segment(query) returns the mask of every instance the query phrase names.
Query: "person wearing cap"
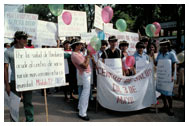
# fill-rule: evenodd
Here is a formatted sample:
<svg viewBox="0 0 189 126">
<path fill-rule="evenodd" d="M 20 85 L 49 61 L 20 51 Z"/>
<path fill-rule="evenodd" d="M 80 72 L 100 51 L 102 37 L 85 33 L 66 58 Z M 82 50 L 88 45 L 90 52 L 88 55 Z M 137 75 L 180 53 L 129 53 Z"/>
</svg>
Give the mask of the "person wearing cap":
<svg viewBox="0 0 189 126">
<path fill-rule="evenodd" d="M 10 95 L 10 91 L 11 91 L 16 94 L 16 95 L 21 96 L 21 92 L 23 96 L 24 112 L 25 110 L 26 121 L 29 122 L 34 121 L 34 112 L 32 102 L 32 91 L 17 92 L 16 90 L 15 75 L 15 69 L 14 62 L 15 64 L 14 57 L 14 49 L 21 49 L 25 47 L 27 43 L 27 40 L 28 36 L 25 32 L 21 31 L 17 31 L 14 36 L 14 46 L 7 50 L 4 54 L 4 75 L 5 89 L 8 95 Z M 10 64 L 12 72 L 11 75 L 11 82 L 9 85 L 8 78 L 8 68 Z"/>
<path fill-rule="evenodd" d="M 109 48 L 103 52 L 103 55 L 102 53 L 101 57 L 103 60 L 104 63 L 104 59 L 109 58 L 121 58 L 121 51 L 120 50 L 116 48 L 117 44 L 117 40 L 115 36 L 110 36 L 108 39 L 109 45 L 110 43 L 110 48 Z"/>
<path fill-rule="evenodd" d="M 160 50 L 156 59 L 156 65 L 158 61 L 158 60 L 167 59 L 171 60 L 172 66 L 172 81 L 174 81 L 174 71 L 176 67 L 176 63 L 178 62 L 176 56 L 172 51 L 171 53 L 170 42 L 169 40 L 163 40 L 161 41 L 160 42 Z M 172 107 L 172 96 L 166 96 L 162 94 L 162 98 L 164 106 L 163 107 L 164 111 L 166 111 L 168 115 L 173 116 L 174 114 Z M 168 100 L 168 105 L 167 103 Z"/>
<path fill-rule="evenodd" d="M 142 60 L 147 61 L 149 61 L 149 57 L 144 51 L 145 47 L 143 42 L 138 42 L 135 47 L 136 47 L 136 51 L 137 50 L 134 54 L 133 56 L 135 57 L 135 64 L 136 66 L 136 61 Z"/>
<path fill-rule="evenodd" d="M 86 56 L 82 55 L 81 50 L 84 42 L 80 41 L 77 41 L 73 43 L 72 42 L 71 47 L 73 50 L 71 57 L 71 59 L 77 70 L 77 76 L 78 92 L 80 95 L 78 107 L 79 112 L 78 117 L 84 120 L 89 121 L 89 118 L 87 114 L 87 110 L 89 101 L 90 89 L 91 71 L 91 69 L 89 63 L 90 57 L 91 59 L 90 52 L 88 51 Z M 80 90 L 82 86 L 82 89 L 80 94 L 79 92 L 79 88 Z"/>
</svg>

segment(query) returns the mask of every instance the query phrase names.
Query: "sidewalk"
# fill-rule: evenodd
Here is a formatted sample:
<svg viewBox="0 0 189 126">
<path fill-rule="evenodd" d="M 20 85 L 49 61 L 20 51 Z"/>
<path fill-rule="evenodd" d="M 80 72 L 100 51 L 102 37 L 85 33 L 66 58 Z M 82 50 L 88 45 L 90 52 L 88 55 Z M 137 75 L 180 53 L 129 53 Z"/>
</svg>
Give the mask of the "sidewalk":
<svg viewBox="0 0 189 126">
<path fill-rule="evenodd" d="M 88 114 L 90 118 L 90 122 L 184 122 L 185 120 L 185 110 L 184 105 L 185 105 L 184 101 L 175 99 L 173 101 L 173 108 L 175 115 L 173 116 L 169 116 L 165 113 L 160 111 L 157 114 L 153 105 L 150 109 L 145 109 L 137 111 L 129 112 L 118 112 L 109 110 L 104 108 L 99 105 L 98 107 L 98 111 L 96 113 L 96 103 L 94 99 L 94 101 L 90 101 L 89 107 Z M 77 115 L 76 109 L 77 105 L 77 100 L 73 100 L 68 102 L 64 101 L 64 96 L 63 92 L 57 92 L 59 93 L 54 93 L 47 96 L 48 105 L 49 121 L 50 122 L 81 122 L 84 120 L 79 119 Z M 35 122 L 46 122 L 45 107 L 44 101 L 44 97 L 40 95 L 40 90 L 36 90 L 38 91 L 33 91 L 33 96 L 34 114 L 34 118 Z M 20 121 L 23 122 L 25 121 L 24 111 L 23 110 L 23 103 L 21 103 L 20 106 Z M 10 122 L 9 113 L 7 108 L 5 108 L 4 111 L 4 121 L 6 122 Z M 156 108 L 160 108 L 163 106 L 162 101 L 163 100 L 159 99 L 159 103 Z M 174 92 L 176 92 L 177 94 L 178 87 L 175 87 Z"/>
</svg>

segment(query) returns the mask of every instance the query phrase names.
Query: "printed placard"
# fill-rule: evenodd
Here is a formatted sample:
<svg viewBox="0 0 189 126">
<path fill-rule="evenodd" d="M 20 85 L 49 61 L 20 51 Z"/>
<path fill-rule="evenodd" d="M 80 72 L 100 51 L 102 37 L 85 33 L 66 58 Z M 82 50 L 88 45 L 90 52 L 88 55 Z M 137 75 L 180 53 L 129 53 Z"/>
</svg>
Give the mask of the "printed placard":
<svg viewBox="0 0 189 126">
<path fill-rule="evenodd" d="M 39 89 L 54 87 L 64 86 L 65 84 L 65 79 L 64 60 L 64 50 L 60 48 L 38 48 L 36 49 L 14 49 L 15 67 L 16 89 L 18 91 L 34 90 Z"/>
</svg>

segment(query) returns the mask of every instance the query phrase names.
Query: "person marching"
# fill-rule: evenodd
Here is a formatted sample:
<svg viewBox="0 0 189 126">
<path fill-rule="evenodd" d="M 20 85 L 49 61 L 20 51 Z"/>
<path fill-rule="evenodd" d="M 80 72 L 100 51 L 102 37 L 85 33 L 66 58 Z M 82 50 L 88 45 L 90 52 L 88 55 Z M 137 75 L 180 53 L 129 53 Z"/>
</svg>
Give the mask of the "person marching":
<svg viewBox="0 0 189 126">
<path fill-rule="evenodd" d="M 89 101 L 90 89 L 91 71 L 91 69 L 89 65 L 89 61 L 91 56 L 90 57 L 90 52 L 88 51 L 86 56 L 83 56 L 80 51 L 82 47 L 84 42 L 80 41 L 77 41 L 73 43 L 72 42 L 71 47 L 73 50 L 71 57 L 71 60 L 75 66 L 77 70 L 77 78 L 78 90 L 81 85 L 83 88 L 81 92 L 81 95 L 79 99 L 79 103 L 78 106 L 79 112 L 78 117 L 82 119 L 88 121 L 90 120 L 89 116 L 87 114 L 87 110 Z"/>
<path fill-rule="evenodd" d="M 136 72 L 139 72 L 137 68 L 137 61 L 147 62 L 146 63 L 149 61 L 149 57 L 144 51 L 145 47 L 143 42 L 138 42 L 136 45 L 136 50 L 137 50 L 134 54 L 133 56 L 135 57 L 135 64 Z"/>
<path fill-rule="evenodd" d="M 163 40 L 161 41 L 160 42 L 160 52 L 159 52 L 157 57 L 156 60 L 156 65 L 158 61 L 158 60 L 167 59 L 171 60 L 172 68 L 172 76 L 171 78 L 173 83 L 174 79 L 174 72 L 176 65 L 177 61 L 178 62 L 176 57 L 172 51 L 171 53 L 170 42 L 169 40 Z M 162 98 L 164 106 L 163 107 L 164 111 L 166 111 L 168 115 L 173 116 L 174 114 L 172 107 L 172 96 L 166 96 L 163 94 L 162 93 Z"/>
<path fill-rule="evenodd" d="M 104 59 L 109 58 L 121 58 L 121 51 L 120 50 L 116 48 L 117 44 L 117 40 L 115 36 L 110 36 L 108 39 L 108 41 L 110 45 L 110 47 L 104 51 L 102 55 L 101 56 L 101 57 L 103 60 L 104 63 Z"/>
<path fill-rule="evenodd" d="M 32 102 L 32 91 L 17 92 L 16 90 L 15 73 L 15 68 L 14 53 L 14 49 L 22 49 L 26 46 L 27 42 L 28 35 L 25 32 L 21 31 L 16 31 L 14 35 L 14 46 L 7 50 L 4 54 L 4 73 L 5 89 L 8 95 L 10 95 L 10 91 L 11 91 L 20 97 L 22 92 L 23 98 L 24 110 L 25 112 L 26 122 L 30 122 L 34 121 L 34 112 Z M 11 75 L 11 82 L 9 85 L 8 78 L 8 74 L 9 74 L 8 70 L 10 64 L 12 72 Z"/>
<path fill-rule="evenodd" d="M 135 74 L 133 73 L 135 72 L 130 69 L 128 69 L 128 66 L 127 68 L 125 61 L 126 63 L 126 59 L 129 55 L 130 57 L 130 55 L 127 49 L 128 49 L 129 43 L 126 41 L 120 41 L 119 48 L 121 51 L 122 66 L 123 71 L 123 75 L 125 76 L 129 76 Z"/>
</svg>

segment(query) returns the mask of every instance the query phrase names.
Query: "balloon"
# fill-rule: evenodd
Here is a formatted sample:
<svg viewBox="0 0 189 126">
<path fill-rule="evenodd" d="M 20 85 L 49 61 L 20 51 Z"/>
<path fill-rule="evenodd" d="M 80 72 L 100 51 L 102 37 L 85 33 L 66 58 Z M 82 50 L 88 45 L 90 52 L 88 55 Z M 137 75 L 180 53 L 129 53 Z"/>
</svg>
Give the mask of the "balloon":
<svg viewBox="0 0 189 126">
<path fill-rule="evenodd" d="M 118 19 L 116 22 L 116 28 L 121 32 L 125 31 L 127 27 L 127 25 L 124 19 Z"/>
<path fill-rule="evenodd" d="M 104 40 L 105 39 L 105 35 L 103 31 L 99 31 L 101 32 L 98 32 L 98 37 L 100 40 Z"/>
<path fill-rule="evenodd" d="M 96 52 L 94 48 L 89 44 L 87 47 L 87 51 L 88 49 L 90 51 L 90 55 L 96 54 Z"/>
<path fill-rule="evenodd" d="M 72 16 L 70 12 L 65 11 L 62 15 L 62 18 L 65 24 L 69 25 L 70 24 L 72 20 Z"/>
<path fill-rule="evenodd" d="M 156 28 L 154 24 L 148 24 L 145 29 L 146 35 L 150 37 L 153 37 L 155 32 L 156 32 Z"/>
<path fill-rule="evenodd" d="M 54 16 L 58 16 L 61 15 L 62 11 L 64 7 L 64 5 L 62 4 L 49 4 L 48 6 L 51 12 Z"/>
<path fill-rule="evenodd" d="M 179 53 L 177 56 L 177 60 L 178 58 L 179 63 L 183 63 L 185 59 L 184 58 L 184 52 Z"/>
<path fill-rule="evenodd" d="M 156 29 L 155 34 L 158 34 L 159 33 L 161 29 L 161 25 L 157 22 L 152 23 L 155 25 Z"/>
<path fill-rule="evenodd" d="M 125 63 L 127 67 L 133 67 L 135 63 L 135 59 L 134 56 L 128 56 L 126 59 Z"/>
<path fill-rule="evenodd" d="M 111 7 L 109 6 L 107 6 L 103 8 L 101 13 L 102 19 L 104 22 L 105 23 L 109 23 L 113 16 L 113 11 Z"/>
<path fill-rule="evenodd" d="M 101 40 L 97 37 L 95 36 L 91 39 L 90 44 L 96 51 L 99 51 L 101 47 Z"/>
</svg>

